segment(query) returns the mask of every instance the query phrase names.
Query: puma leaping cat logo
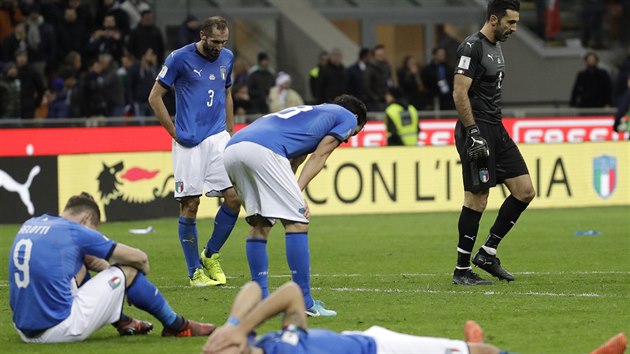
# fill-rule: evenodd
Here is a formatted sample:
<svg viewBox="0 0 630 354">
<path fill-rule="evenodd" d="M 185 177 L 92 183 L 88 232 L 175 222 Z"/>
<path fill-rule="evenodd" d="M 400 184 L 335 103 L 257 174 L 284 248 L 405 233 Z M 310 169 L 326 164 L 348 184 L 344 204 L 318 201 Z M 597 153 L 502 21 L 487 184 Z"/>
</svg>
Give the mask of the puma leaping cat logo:
<svg viewBox="0 0 630 354">
<path fill-rule="evenodd" d="M 194 69 L 193 68 L 193 72 L 197 73 L 199 77 L 201 77 L 201 73 L 203 69 L 198 69 L 200 70 Z"/>
<path fill-rule="evenodd" d="M 23 184 L 21 184 L 16 181 L 8 174 L 4 171 L 0 169 L 0 187 L 2 187 L 8 191 L 18 193 L 22 202 L 27 208 L 27 210 L 30 215 L 34 215 L 34 206 L 32 202 L 30 197 L 30 193 L 29 189 L 33 180 L 35 176 L 39 174 L 41 170 L 40 166 L 36 165 L 31 170 L 28 177 L 26 182 Z"/>
</svg>

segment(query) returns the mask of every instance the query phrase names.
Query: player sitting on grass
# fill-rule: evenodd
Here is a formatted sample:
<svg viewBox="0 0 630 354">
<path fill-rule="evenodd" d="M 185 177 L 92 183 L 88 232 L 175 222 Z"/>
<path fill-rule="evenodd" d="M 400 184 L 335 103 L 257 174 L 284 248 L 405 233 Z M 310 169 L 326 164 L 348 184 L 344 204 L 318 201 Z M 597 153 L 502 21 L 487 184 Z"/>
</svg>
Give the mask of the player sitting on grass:
<svg viewBox="0 0 630 354">
<path fill-rule="evenodd" d="M 24 223 L 17 233 L 11 250 L 9 266 L 10 301 L 14 325 L 23 341 L 34 343 L 74 342 L 81 341 L 108 323 L 116 323 L 118 329 L 138 325 L 137 334 L 145 334 L 147 325 L 121 315 L 125 293 L 131 304 L 155 316 L 164 326 L 161 336 L 207 336 L 215 329 L 214 325 L 190 321 L 173 311 L 160 292 L 145 276 L 150 270 L 147 255 L 140 250 L 113 241 L 96 231 L 100 223 L 100 209 L 89 194 L 83 193 L 69 199 L 60 217 L 44 215 L 30 219 Z M 90 263 L 96 259 L 107 260 L 114 265 L 106 267 L 102 265 L 89 268 L 101 271 L 78 287 L 76 282 L 85 276 L 85 262 Z"/>
<path fill-rule="evenodd" d="M 466 341 L 427 337 L 422 337 L 399 333 L 377 326 L 372 327 L 365 331 L 346 331 L 341 333 L 320 329 L 307 329 L 307 319 L 304 302 L 300 288 L 293 282 L 286 283 L 268 297 L 261 301 L 261 288 L 256 282 L 248 282 L 241 290 L 235 299 L 226 324 L 216 329 L 208 339 L 203 348 L 203 353 L 210 354 L 222 353 L 265 354 L 281 353 L 288 354 L 318 353 L 323 354 L 414 354 L 429 353 L 496 354 L 507 353 L 492 345 L 484 343 L 484 334 L 480 326 L 475 321 L 467 321 L 464 330 Z M 279 313 L 284 313 L 283 330 L 263 335 L 254 342 L 249 341 L 256 327 Z M 628 340 L 621 332 L 590 354 L 623 354 Z"/>
</svg>

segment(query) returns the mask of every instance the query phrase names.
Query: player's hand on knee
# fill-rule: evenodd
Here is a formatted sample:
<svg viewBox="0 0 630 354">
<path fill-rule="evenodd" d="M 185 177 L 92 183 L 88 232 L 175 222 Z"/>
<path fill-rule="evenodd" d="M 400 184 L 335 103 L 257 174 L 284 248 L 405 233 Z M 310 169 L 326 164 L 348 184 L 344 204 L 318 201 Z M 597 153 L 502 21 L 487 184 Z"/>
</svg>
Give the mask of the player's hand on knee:
<svg viewBox="0 0 630 354">
<path fill-rule="evenodd" d="M 473 125 L 466 127 L 466 142 L 465 147 L 466 153 L 468 157 L 471 161 L 476 161 L 480 159 L 488 157 L 490 154 L 488 144 L 486 140 L 481 136 L 480 131 L 477 125 L 473 123 Z"/>
</svg>

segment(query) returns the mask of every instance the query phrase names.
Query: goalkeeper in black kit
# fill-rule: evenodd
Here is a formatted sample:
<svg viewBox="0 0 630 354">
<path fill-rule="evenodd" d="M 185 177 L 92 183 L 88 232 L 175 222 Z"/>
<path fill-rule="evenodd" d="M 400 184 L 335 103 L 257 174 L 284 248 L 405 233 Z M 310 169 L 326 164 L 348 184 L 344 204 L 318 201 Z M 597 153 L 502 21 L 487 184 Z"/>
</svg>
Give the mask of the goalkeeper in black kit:
<svg viewBox="0 0 630 354">
<path fill-rule="evenodd" d="M 500 43 L 507 40 L 516 29 L 519 18 L 520 4 L 518 0 L 489 0 L 485 23 L 480 31 L 469 36 L 459 45 L 457 53 L 458 57 L 454 80 L 454 100 L 459 117 L 455 130 L 456 146 L 461 160 L 465 193 L 464 202 L 458 223 L 459 239 L 457 250 L 457 262 L 453 277 L 453 284 L 466 285 L 486 285 L 492 283 L 471 271 L 471 256 L 479 227 L 479 222 L 486 207 L 490 188 L 502 182 L 512 193 L 505 199 L 491 228 L 484 244 L 472 257 L 472 263 L 501 280 L 514 281 L 514 276 L 503 268 L 497 254 L 497 247 L 535 196 L 534 190 L 527 166 L 518 148 L 508 134 L 502 123 L 501 102 L 501 87 L 506 74 L 505 63 Z"/>
</svg>

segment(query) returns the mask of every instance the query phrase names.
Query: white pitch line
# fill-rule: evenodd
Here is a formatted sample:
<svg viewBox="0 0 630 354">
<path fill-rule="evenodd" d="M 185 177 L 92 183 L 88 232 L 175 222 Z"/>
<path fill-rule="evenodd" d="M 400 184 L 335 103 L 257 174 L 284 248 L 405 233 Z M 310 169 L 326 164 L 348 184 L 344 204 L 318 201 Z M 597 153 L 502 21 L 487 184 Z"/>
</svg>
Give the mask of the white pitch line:
<svg viewBox="0 0 630 354">
<path fill-rule="evenodd" d="M 312 288 L 312 290 L 324 290 L 340 292 L 362 292 L 385 293 L 416 293 L 439 294 L 471 294 L 494 295 L 511 295 L 534 296 L 566 297 L 610 297 L 612 296 L 593 293 L 562 293 L 540 292 L 499 292 L 495 291 L 475 292 L 469 291 L 441 290 L 419 289 L 390 289 L 368 288 L 353 288 L 344 287 L 340 288 Z"/>
</svg>

